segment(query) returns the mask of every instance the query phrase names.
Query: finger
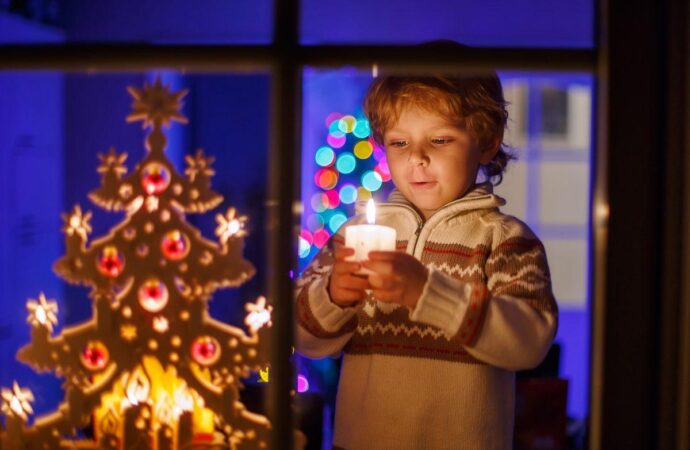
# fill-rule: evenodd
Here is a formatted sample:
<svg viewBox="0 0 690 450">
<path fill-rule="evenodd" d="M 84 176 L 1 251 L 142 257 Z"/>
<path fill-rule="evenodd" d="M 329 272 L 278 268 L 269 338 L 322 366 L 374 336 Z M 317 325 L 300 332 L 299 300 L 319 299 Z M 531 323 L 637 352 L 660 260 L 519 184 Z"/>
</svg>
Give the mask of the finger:
<svg viewBox="0 0 690 450">
<path fill-rule="evenodd" d="M 334 264 L 333 268 L 333 272 L 337 274 L 343 274 L 354 273 L 360 271 L 362 267 L 361 263 L 355 262 L 338 261 Z"/>
<path fill-rule="evenodd" d="M 354 255 L 355 251 L 353 248 L 349 247 L 336 247 L 334 251 L 334 257 L 338 260 L 343 260 L 347 257 L 353 255 Z"/>
<path fill-rule="evenodd" d="M 384 302 L 397 303 L 401 303 L 402 297 L 400 291 L 395 289 L 394 290 L 380 289 L 373 289 L 372 292 L 373 297 L 377 300 Z"/>
<path fill-rule="evenodd" d="M 397 258 L 400 254 L 400 252 L 392 251 L 370 251 L 368 254 L 368 259 L 372 261 L 387 261 L 391 262 Z"/>
<path fill-rule="evenodd" d="M 333 299 L 339 303 L 346 302 L 354 303 L 360 301 L 364 299 L 366 294 L 364 291 L 339 288 L 333 288 Z"/>
<path fill-rule="evenodd" d="M 359 290 L 363 291 L 372 287 L 368 278 L 354 275 L 346 275 L 339 278 L 337 284 L 344 289 Z"/>
<path fill-rule="evenodd" d="M 378 289 L 389 290 L 395 288 L 397 284 L 395 278 L 390 276 L 383 275 L 378 273 L 373 273 L 369 275 L 369 283 L 373 289 Z"/>
<path fill-rule="evenodd" d="M 373 271 L 374 272 L 385 275 L 389 275 L 393 273 L 393 265 L 391 262 L 373 261 L 366 261 L 362 263 L 364 267 Z"/>
</svg>

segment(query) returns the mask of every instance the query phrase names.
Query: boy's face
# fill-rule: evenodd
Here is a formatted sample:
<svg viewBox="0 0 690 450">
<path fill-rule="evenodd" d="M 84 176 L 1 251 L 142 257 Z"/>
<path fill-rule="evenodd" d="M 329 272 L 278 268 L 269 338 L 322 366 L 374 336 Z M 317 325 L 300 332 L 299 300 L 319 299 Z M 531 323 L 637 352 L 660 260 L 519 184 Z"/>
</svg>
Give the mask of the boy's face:
<svg viewBox="0 0 690 450">
<path fill-rule="evenodd" d="M 387 159 L 393 181 L 396 186 L 409 201 L 428 219 L 437 209 L 465 194 L 474 184 L 480 163 L 485 165 L 494 157 L 495 151 L 480 152 L 475 141 L 467 132 L 460 129 L 440 115 L 415 108 L 405 108 L 397 121 L 383 136 Z"/>
</svg>

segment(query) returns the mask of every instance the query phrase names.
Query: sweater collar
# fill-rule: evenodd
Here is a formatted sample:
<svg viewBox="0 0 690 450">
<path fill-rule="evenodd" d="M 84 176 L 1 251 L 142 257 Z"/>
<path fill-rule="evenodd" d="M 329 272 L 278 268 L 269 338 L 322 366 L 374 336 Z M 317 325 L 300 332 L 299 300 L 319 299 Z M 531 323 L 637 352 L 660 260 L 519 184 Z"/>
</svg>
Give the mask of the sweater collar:
<svg viewBox="0 0 690 450">
<path fill-rule="evenodd" d="M 477 183 L 462 197 L 448 203 L 437 210 L 429 219 L 447 217 L 462 215 L 475 211 L 496 208 L 506 204 L 505 199 L 493 193 L 493 185 L 489 182 Z M 398 189 L 394 189 L 390 194 L 386 203 L 394 205 L 403 205 L 416 210 L 412 204 Z"/>
</svg>

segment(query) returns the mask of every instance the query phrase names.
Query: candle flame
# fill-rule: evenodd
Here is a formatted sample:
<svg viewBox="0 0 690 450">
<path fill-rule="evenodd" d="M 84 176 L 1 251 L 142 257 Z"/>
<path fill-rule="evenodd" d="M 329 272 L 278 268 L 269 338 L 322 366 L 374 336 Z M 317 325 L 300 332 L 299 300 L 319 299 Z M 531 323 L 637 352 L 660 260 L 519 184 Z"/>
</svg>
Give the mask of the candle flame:
<svg viewBox="0 0 690 450">
<path fill-rule="evenodd" d="M 174 412 L 175 416 L 179 416 L 181 414 L 186 411 L 192 411 L 194 407 L 194 400 L 191 394 L 188 390 L 186 384 L 182 383 L 176 390 L 174 394 Z"/>
<path fill-rule="evenodd" d="M 133 405 L 146 401 L 148 397 L 150 389 L 150 381 L 140 368 L 137 368 L 128 381 L 126 389 L 126 394 L 129 402 Z"/>
<path fill-rule="evenodd" d="M 368 224 L 373 224 L 375 223 L 376 211 L 374 201 L 372 197 L 368 200 L 366 212 L 367 220 Z"/>
<path fill-rule="evenodd" d="M 171 399 L 165 390 L 159 398 L 156 408 L 156 414 L 158 421 L 162 424 L 169 425 L 172 423 L 174 416 L 174 408 Z"/>
</svg>

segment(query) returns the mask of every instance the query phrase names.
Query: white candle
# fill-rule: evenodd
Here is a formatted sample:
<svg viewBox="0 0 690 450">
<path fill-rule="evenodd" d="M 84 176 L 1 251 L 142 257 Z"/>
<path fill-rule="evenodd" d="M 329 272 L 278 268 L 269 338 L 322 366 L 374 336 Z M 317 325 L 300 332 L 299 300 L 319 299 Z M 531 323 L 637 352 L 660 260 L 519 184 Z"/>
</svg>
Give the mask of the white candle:
<svg viewBox="0 0 690 450">
<path fill-rule="evenodd" d="M 349 261 L 364 261 L 368 260 L 368 255 L 370 251 L 395 251 L 396 247 L 396 230 L 391 227 L 375 224 L 375 206 L 372 198 L 367 205 L 367 224 L 353 225 L 348 226 L 345 231 L 345 247 L 354 248 L 355 254 L 347 258 Z M 364 268 L 359 274 L 367 274 L 371 272 Z"/>
</svg>

